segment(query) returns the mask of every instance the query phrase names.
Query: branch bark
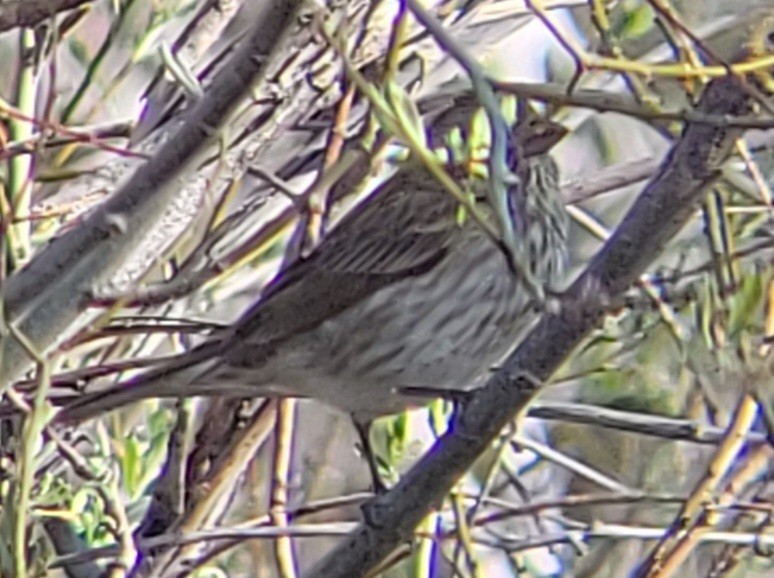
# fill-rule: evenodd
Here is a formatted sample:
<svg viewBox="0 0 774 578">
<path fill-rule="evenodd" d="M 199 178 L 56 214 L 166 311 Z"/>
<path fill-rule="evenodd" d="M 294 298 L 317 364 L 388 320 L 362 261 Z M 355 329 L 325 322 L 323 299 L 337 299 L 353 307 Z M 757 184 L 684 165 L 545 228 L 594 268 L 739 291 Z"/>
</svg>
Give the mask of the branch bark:
<svg viewBox="0 0 774 578">
<path fill-rule="evenodd" d="M 190 172 L 197 178 L 195 168 L 206 155 L 213 153 L 213 144 L 223 126 L 257 82 L 263 81 L 276 71 L 270 66 L 310 40 L 312 25 L 300 16 L 319 9 L 310 0 L 282 1 L 266 2 L 256 18 L 252 33 L 229 64 L 213 79 L 211 91 L 184 116 L 178 129 L 154 155 L 132 175 L 122 187 L 75 228 L 57 239 L 2 287 L 2 300 L 9 321 L 41 355 L 50 352 L 70 334 L 75 326 L 87 322 L 81 316 L 94 295 L 102 291 L 144 238 L 150 234 L 167 209 L 174 203 Z M 32 364 L 29 355 L 14 337 L 0 333 L 0 393 Z M 256 57 L 268 53 L 282 57 L 264 59 Z"/>
<path fill-rule="evenodd" d="M 0 4 L 0 33 L 11 29 L 24 26 L 35 26 L 46 19 L 88 3 L 94 0 L 13 0 Z"/>
</svg>

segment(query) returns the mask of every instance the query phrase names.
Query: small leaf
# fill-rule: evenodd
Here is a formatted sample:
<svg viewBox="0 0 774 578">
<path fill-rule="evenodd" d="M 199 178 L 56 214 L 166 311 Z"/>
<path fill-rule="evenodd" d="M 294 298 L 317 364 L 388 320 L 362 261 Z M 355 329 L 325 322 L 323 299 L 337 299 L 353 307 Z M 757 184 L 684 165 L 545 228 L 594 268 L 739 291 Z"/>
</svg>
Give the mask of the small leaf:
<svg viewBox="0 0 774 578">
<path fill-rule="evenodd" d="M 73 38 L 70 38 L 67 44 L 69 49 L 71 53 L 79 64 L 88 65 L 89 63 L 89 58 L 87 49 L 84 43 L 80 41 Z"/>
<path fill-rule="evenodd" d="M 647 3 L 643 3 L 638 7 L 628 12 L 622 24 L 620 34 L 623 38 L 632 39 L 640 38 L 650 31 L 654 25 L 654 16 L 651 6 Z"/>
<path fill-rule="evenodd" d="M 765 293 L 761 275 L 751 272 L 742 276 L 741 281 L 740 288 L 731 300 L 728 324 L 728 332 L 730 336 L 734 337 L 744 330 L 751 328 L 760 317 L 759 308 Z"/>
<path fill-rule="evenodd" d="M 138 442 L 135 436 L 131 436 L 126 439 L 124 447 L 125 451 L 121 465 L 123 483 L 126 490 L 130 495 L 134 495 L 136 489 L 139 476 L 140 460 L 140 451 L 138 447 Z"/>
<path fill-rule="evenodd" d="M 489 153 L 489 148 L 491 140 L 491 131 L 486 113 L 480 109 L 476 111 L 471 119 L 467 145 L 468 159 L 470 163 L 475 163 L 479 162 L 484 165 Z"/>
</svg>

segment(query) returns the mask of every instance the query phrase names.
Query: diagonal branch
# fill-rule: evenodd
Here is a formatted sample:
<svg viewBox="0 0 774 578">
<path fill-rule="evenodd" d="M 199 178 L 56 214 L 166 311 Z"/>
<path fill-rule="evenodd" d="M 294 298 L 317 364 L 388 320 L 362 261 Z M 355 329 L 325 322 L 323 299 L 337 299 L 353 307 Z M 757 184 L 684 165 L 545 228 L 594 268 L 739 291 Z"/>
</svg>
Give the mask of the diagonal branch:
<svg viewBox="0 0 774 578">
<path fill-rule="evenodd" d="M 25 268 L 8 280 L 2 288 L 2 304 L 10 322 L 41 352 L 50 352 L 64 339 L 76 324 L 85 322 L 81 316 L 94 295 L 102 291 L 144 238 L 152 232 L 165 212 L 175 201 L 190 172 L 208 154 L 213 154 L 215 140 L 235 109 L 258 81 L 264 81 L 276 72 L 276 62 L 309 42 L 313 27 L 308 13 L 319 10 L 311 0 L 288 2 L 273 0 L 265 3 L 257 16 L 251 33 L 228 66 L 213 79 L 212 87 L 206 96 L 188 111 L 175 134 L 112 196 L 92 213 L 76 228 L 57 239 Z M 0 392 L 31 365 L 28 356 L 16 340 L 0 334 Z M 269 52 L 269 59 L 259 58 Z"/>
<path fill-rule="evenodd" d="M 615 305 L 615 301 L 643 272 L 689 219 L 731 152 L 735 140 L 743 132 L 738 128 L 688 124 L 662 166 L 630 210 L 613 236 L 569 289 L 554 311 L 549 311 L 526 339 L 463 409 L 451 430 L 439 439 L 431 450 L 390 492 L 376 498 L 364 508 L 364 521 L 306 575 L 327 578 L 361 576 L 374 568 L 402 543 L 411 540 L 413 530 L 435 504 L 439 504 L 460 476 L 518 411 L 524 408 L 541 382 L 548 379 L 571 352 Z M 710 82 L 697 107 L 699 113 L 734 116 L 748 114 L 752 109 L 751 99 L 735 78 L 727 77 Z"/>
<path fill-rule="evenodd" d="M 0 4 L 0 32 L 23 26 L 34 26 L 47 19 L 55 16 L 62 12 L 76 8 L 94 0 L 12 0 Z"/>
</svg>

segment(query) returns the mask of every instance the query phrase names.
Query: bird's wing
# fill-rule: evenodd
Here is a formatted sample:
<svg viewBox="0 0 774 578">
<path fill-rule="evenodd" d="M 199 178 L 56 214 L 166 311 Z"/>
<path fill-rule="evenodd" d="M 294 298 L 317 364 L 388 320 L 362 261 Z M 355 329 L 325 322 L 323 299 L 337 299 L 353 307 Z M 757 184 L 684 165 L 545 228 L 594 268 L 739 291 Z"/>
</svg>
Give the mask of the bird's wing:
<svg viewBox="0 0 774 578">
<path fill-rule="evenodd" d="M 299 269 L 311 267 L 342 273 L 374 275 L 397 275 L 414 274 L 429 262 L 434 262 L 445 249 L 455 232 L 454 217 L 455 201 L 441 187 L 430 174 L 420 167 L 407 167 L 400 171 L 342 221 L 323 242 L 319 248 Z"/>
<path fill-rule="evenodd" d="M 229 333 L 251 347 L 261 344 L 276 344 L 287 337 L 312 328 L 358 303 L 385 286 L 429 270 L 445 256 L 453 236 L 460 233 L 454 219 L 455 201 L 423 170 L 400 172 L 370 199 L 351 213 L 330 234 L 310 257 L 293 265 L 268 287 L 262 300 L 247 311 Z"/>
</svg>

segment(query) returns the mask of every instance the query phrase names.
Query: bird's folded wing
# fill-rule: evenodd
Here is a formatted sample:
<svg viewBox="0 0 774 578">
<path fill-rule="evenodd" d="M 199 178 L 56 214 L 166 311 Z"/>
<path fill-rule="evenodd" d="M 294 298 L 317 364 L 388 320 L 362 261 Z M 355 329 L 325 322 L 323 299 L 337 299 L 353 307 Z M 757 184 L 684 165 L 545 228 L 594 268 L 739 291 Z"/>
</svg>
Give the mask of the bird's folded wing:
<svg viewBox="0 0 774 578">
<path fill-rule="evenodd" d="M 443 259 L 453 236 L 459 234 L 459 228 L 454 221 L 455 202 L 423 170 L 414 168 L 411 172 L 400 172 L 370 199 L 341 222 L 310 257 L 293 265 L 268 287 L 262 300 L 247 311 L 229 333 L 240 342 L 253 346 L 261 344 L 277 344 L 288 337 L 311 329 L 369 297 L 382 288 L 405 278 L 422 274 Z"/>
</svg>

